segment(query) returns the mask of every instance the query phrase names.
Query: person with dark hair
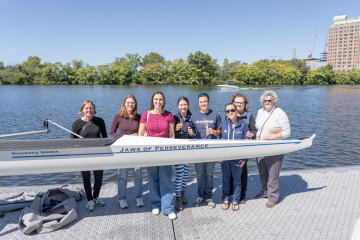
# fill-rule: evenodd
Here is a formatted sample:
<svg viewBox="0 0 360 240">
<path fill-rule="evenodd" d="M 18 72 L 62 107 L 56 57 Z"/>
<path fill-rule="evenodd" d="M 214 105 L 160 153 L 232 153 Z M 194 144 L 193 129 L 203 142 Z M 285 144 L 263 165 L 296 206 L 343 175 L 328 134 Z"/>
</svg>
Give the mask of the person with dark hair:
<svg viewBox="0 0 360 240">
<path fill-rule="evenodd" d="M 153 214 L 157 216 L 160 212 L 160 207 L 163 214 L 168 215 L 170 219 L 176 219 L 175 208 L 175 202 L 172 179 L 172 165 L 163 166 L 147 167 L 147 172 L 149 183 L 149 199 Z M 175 121 L 173 115 L 164 109 L 166 103 L 164 94 L 157 90 L 152 97 L 150 109 L 143 112 L 140 122 L 140 124 L 138 136 L 144 136 L 146 130 L 146 132 L 148 137 L 174 138 L 174 125 Z"/>
<path fill-rule="evenodd" d="M 253 115 L 249 112 L 249 104 L 248 100 L 246 96 L 240 93 L 238 93 L 232 96 L 231 103 L 233 103 L 236 107 L 237 113 L 237 117 L 245 121 L 248 125 L 249 130 L 246 134 L 246 136 L 250 139 L 255 139 L 256 137 L 257 130 L 255 126 L 255 119 Z M 240 204 L 245 204 L 247 200 L 246 197 L 247 184 L 248 174 L 247 163 L 248 159 L 246 159 L 245 166 L 244 164 L 243 169 L 241 177 L 241 191 Z M 233 190 L 232 188 L 230 192 L 234 191 Z"/>
<path fill-rule="evenodd" d="M 72 132 L 73 132 L 85 138 L 107 138 L 106 126 L 103 119 L 93 115 L 96 114 L 95 105 L 92 100 L 86 100 L 82 105 L 80 109 L 79 114 L 85 115 L 74 122 L 72 126 Z M 105 206 L 105 204 L 99 197 L 100 190 L 102 185 L 103 175 L 103 170 L 93 170 L 95 180 L 93 194 L 91 187 L 91 176 L 90 171 L 82 171 L 81 174 L 82 174 L 84 187 L 88 202 L 86 207 L 88 211 L 92 212 L 95 208 L 95 205 L 101 207 Z M 79 138 L 72 134 L 70 138 Z"/>
<path fill-rule="evenodd" d="M 223 194 L 223 199 L 224 201 L 222 207 L 225 210 L 229 209 L 230 205 L 229 200 L 230 196 L 233 195 L 232 204 L 232 210 L 235 211 L 239 210 L 239 204 L 241 191 L 242 181 L 242 175 L 243 167 L 247 161 L 244 159 L 238 159 L 236 160 L 232 160 L 222 161 L 221 164 L 223 184 L 222 186 Z M 221 138 L 228 141 L 236 139 L 247 139 L 246 133 L 248 132 L 248 127 L 245 121 L 237 117 L 236 110 L 236 106 L 232 103 L 226 104 L 225 110 L 227 118 L 226 120 L 222 121 L 221 130 Z M 231 185 L 233 186 L 233 194 L 230 193 Z"/>
<path fill-rule="evenodd" d="M 194 138 L 197 139 L 215 139 L 220 136 L 221 130 L 221 118 L 219 114 L 213 110 L 209 109 L 209 104 L 210 102 L 209 95 L 205 93 L 198 94 L 198 100 L 200 111 L 195 112 L 192 116 L 192 121 L 194 122 L 197 132 Z M 193 205 L 196 207 L 200 205 L 205 199 L 209 208 L 215 208 L 216 206 L 212 199 L 213 181 L 213 175 L 215 164 L 215 162 L 205 162 L 203 163 L 195 163 L 195 167 L 197 175 L 198 189 L 198 197 Z M 193 132 L 190 128 L 189 134 L 193 134 Z"/>
<path fill-rule="evenodd" d="M 137 103 L 136 99 L 134 95 L 127 95 L 124 100 L 121 108 L 119 112 L 114 116 L 111 127 L 110 132 L 110 136 L 116 135 L 117 128 L 120 134 L 121 133 L 125 135 L 137 135 L 138 133 L 140 121 L 141 116 L 137 112 Z M 128 176 L 129 168 L 122 169 L 118 169 L 118 192 L 120 208 L 124 209 L 128 207 L 126 199 L 127 181 Z M 137 207 L 143 207 L 144 203 L 142 197 L 142 168 L 133 168 L 134 180 L 135 188 L 134 194 Z"/>
<path fill-rule="evenodd" d="M 195 136 L 189 134 L 189 128 L 191 131 L 191 125 L 194 125 L 191 121 L 191 113 L 189 109 L 189 100 L 185 97 L 179 97 L 177 104 L 179 111 L 174 117 L 175 121 L 175 138 L 186 139 L 191 139 Z M 188 181 L 188 177 L 190 166 L 189 164 L 180 164 L 174 166 L 176 172 L 175 187 L 176 199 L 175 208 L 180 211 L 183 209 L 182 204 L 187 204 L 188 201 L 185 195 L 185 189 Z"/>
</svg>

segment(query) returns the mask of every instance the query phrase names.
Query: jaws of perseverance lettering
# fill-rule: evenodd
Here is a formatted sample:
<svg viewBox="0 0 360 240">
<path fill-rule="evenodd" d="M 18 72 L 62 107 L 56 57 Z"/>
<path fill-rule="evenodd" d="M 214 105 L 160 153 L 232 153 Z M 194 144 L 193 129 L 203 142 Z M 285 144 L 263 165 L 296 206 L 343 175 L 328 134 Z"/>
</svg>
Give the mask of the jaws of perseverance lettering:
<svg viewBox="0 0 360 240">
<path fill-rule="evenodd" d="M 189 145 L 171 146 L 151 146 L 139 148 L 139 147 L 134 148 L 132 147 L 127 148 L 123 148 L 118 152 L 138 152 L 157 151 L 162 151 L 177 150 L 196 149 L 201 149 L 208 148 L 208 144 L 191 144 L 193 145 Z"/>
</svg>

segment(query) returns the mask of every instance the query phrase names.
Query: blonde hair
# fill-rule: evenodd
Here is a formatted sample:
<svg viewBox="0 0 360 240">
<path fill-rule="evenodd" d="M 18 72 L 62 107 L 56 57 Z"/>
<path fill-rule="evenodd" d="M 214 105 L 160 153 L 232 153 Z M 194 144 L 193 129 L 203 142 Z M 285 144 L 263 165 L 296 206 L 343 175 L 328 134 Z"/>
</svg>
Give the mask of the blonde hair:
<svg viewBox="0 0 360 240">
<path fill-rule="evenodd" d="M 79 112 L 79 114 L 84 115 L 83 110 L 86 105 L 89 104 L 89 103 L 93 105 L 94 109 L 94 114 L 96 114 L 96 111 L 94 102 L 90 100 L 86 100 L 81 106 Z"/>
<path fill-rule="evenodd" d="M 134 95 L 130 94 L 131 95 L 127 95 L 124 100 L 121 108 L 119 112 L 119 114 L 122 118 L 126 118 L 130 117 L 128 112 L 125 106 L 125 104 L 126 100 L 130 98 L 134 100 L 135 104 L 135 108 L 132 111 L 130 115 L 132 115 L 132 119 L 136 119 L 137 109 L 137 101 Z"/>
</svg>

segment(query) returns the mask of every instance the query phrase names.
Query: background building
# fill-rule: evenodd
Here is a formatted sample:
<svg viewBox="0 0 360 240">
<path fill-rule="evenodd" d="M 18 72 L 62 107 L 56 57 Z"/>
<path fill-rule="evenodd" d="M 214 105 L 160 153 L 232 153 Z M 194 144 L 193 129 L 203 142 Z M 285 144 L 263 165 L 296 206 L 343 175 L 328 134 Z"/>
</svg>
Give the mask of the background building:
<svg viewBox="0 0 360 240">
<path fill-rule="evenodd" d="M 359 41 L 360 23 L 360 17 L 351 18 L 347 18 L 346 14 L 341 16 L 335 16 L 333 19 L 333 25 L 329 29 L 328 54 L 327 60 L 329 64 L 333 65 L 333 69 L 339 71 L 345 70 L 347 72 L 353 68 L 357 68 L 360 69 Z"/>
</svg>

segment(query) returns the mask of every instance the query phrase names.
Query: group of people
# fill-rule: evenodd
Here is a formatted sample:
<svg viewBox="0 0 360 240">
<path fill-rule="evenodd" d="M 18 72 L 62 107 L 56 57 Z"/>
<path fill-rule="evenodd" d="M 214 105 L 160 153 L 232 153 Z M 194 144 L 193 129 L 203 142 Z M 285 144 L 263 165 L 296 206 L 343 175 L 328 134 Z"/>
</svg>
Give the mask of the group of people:
<svg viewBox="0 0 360 240">
<path fill-rule="evenodd" d="M 110 136 L 119 134 L 167 138 L 194 139 L 215 139 L 219 138 L 227 141 L 237 139 L 279 140 L 289 137 L 291 132 L 289 120 L 285 112 L 277 106 L 278 100 L 277 94 L 273 91 L 267 89 L 261 96 L 259 101 L 265 106 L 258 111 L 256 119 L 249 111 L 249 102 L 245 95 L 238 93 L 233 96 L 230 102 L 224 108 L 226 115 L 225 120 L 221 120 L 219 113 L 210 109 L 210 97 L 206 92 L 198 95 L 199 112 L 191 113 L 189 109 L 190 103 L 186 97 L 180 97 L 177 102 L 179 112 L 174 115 L 165 109 L 166 103 L 164 94 L 157 90 L 152 96 L 150 108 L 140 116 L 137 112 L 137 102 L 134 95 L 126 96 L 119 112 L 114 116 L 110 130 Z M 159 215 L 160 211 L 171 219 L 176 219 L 175 209 L 181 211 L 188 201 L 185 194 L 190 166 L 186 164 L 175 165 L 176 178 L 174 186 L 172 181 L 173 165 L 146 167 L 149 184 L 149 199 L 153 215 Z M 246 194 L 248 173 L 247 168 L 247 159 L 238 159 L 225 161 L 221 161 L 223 201 L 222 208 L 227 211 L 231 206 L 234 211 L 239 210 L 239 204 L 246 204 Z M 279 178 L 280 170 L 284 157 L 283 153 L 282 155 L 258 157 L 257 162 L 262 188 L 261 192 L 255 196 L 256 199 L 267 198 L 268 200 L 266 207 L 272 208 L 278 203 L 280 192 Z M 85 138 L 106 138 L 107 134 L 104 120 L 94 116 L 96 112 L 95 105 L 92 101 L 88 100 L 82 104 L 79 113 L 84 116 L 75 121 L 71 131 Z M 212 199 L 213 187 L 213 177 L 215 162 L 194 163 L 197 176 L 198 196 L 192 206 L 199 207 L 204 201 L 211 209 L 216 206 Z M 118 169 L 118 192 L 120 208 L 127 208 L 126 193 L 128 172 L 132 170 L 134 175 L 135 190 L 134 194 L 137 207 L 144 206 L 142 195 L 142 168 Z M 93 192 L 91 186 L 90 171 L 81 171 L 88 202 L 87 207 L 88 211 L 94 211 L 95 206 L 102 207 L 106 204 L 99 197 L 100 189 L 102 184 L 103 170 L 93 171 L 95 180 Z M 73 134 L 71 138 L 77 138 Z"/>
</svg>

